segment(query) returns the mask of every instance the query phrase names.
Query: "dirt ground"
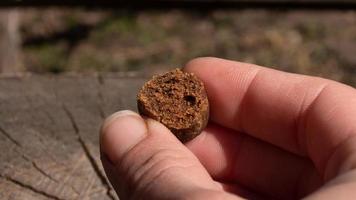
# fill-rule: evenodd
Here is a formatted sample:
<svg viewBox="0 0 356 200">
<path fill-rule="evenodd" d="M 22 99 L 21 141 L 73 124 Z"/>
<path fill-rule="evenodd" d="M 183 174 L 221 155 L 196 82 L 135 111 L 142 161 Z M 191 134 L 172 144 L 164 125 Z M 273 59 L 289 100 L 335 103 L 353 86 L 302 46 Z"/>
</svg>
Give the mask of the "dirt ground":
<svg viewBox="0 0 356 200">
<path fill-rule="evenodd" d="M 292 72 L 321 76 L 344 82 L 356 86 L 356 11 L 270 10 L 257 9 L 235 10 L 216 10 L 203 12 L 195 11 L 169 10 L 147 11 L 68 9 L 51 9 L 27 9 L 21 11 L 21 29 L 24 63 L 28 71 L 38 73 L 69 73 L 76 72 L 85 73 L 108 72 L 134 72 L 141 76 L 150 76 L 168 69 L 181 66 L 190 59 L 200 56 L 213 56 L 253 63 Z"/>
</svg>

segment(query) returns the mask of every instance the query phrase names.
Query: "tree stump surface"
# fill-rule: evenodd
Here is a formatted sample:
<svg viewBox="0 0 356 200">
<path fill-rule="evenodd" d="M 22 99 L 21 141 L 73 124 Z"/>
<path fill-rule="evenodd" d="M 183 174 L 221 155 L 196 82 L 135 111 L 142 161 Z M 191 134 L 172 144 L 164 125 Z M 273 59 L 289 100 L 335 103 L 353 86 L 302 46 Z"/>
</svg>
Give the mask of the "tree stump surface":
<svg viewBox="0 0 356 200">
<path fill-rule="evenodd" d="M 99 145 L 99 129 L 104 118 L 114 112 L 123 109 L 129 109 L 136 110 L 136 95 L 138 90 L 144 82 L 144 78 L 83 76 L 49 76 L 32 75 L 22 77 L 0 78 L 0 199 L 11 199 L 42 200 L 52 199 L 56 200 L 83 199 L 92 199 L 109 200 L 118 199 L 105 176 L 100 160 Z"/>
</svg>

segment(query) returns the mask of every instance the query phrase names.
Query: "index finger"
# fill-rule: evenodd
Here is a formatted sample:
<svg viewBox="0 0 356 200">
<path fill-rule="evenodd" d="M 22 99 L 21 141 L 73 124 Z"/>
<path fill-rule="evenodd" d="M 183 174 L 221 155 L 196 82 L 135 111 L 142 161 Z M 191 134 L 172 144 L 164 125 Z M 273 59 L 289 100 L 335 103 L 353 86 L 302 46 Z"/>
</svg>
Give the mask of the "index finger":
<svg viewBox="0 0 356 200">
<path fill-rule="evenodd" d="M 350 130 L 356 130 L 355 117 L 349 113 L 356 113 L 356 94 L 354 89 L 345 85 L 332 81 L 324 79 L 288 73 L 250 64 L 214 58 L 197 58 L 186 65 L 185 70 L 196 74 L 205 84 L 211 107 L 211 120 L 223 126 L 244 132 L 252 136 L 268 142 L 296 154 L 310 156 L 319 170 L 324 171 L 330 156 L 334 152 L 336 147 L 350 136 Z"/>
</svg>

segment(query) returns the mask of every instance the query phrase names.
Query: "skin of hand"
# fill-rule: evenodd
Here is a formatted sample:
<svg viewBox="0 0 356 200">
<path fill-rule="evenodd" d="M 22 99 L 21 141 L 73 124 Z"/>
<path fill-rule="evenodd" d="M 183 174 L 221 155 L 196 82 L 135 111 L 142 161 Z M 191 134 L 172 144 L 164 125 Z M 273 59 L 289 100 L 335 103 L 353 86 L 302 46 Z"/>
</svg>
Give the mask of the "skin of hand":
<svg viewBox="0 0 356 200">
<path fill-rule="evenodd" d="M 197 138 L 185 144 L 180 143 L 165 126 L 156 121 L 142 117 L 131 111 L 121 111 L 112 115 L 103 124 L 100 137 L 101 157 L 106 174 L 121 199 L 240 199 L 244 198 L 257 199 L 355 199 L 356 195 L 356 90 L 349 86 L 325 79 L 288 73 L 250 64 L 214 58 L 198 58 L 190 61 L 183 70 L 195 73 L 205 84 L 211 108 L 209 125 Z"/>
</svg>

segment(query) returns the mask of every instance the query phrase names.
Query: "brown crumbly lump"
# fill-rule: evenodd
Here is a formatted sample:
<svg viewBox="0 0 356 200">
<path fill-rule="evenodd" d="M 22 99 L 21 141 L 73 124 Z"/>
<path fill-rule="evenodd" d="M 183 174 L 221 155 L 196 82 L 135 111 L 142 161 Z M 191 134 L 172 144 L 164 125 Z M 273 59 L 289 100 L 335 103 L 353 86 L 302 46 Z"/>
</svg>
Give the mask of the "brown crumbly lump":
<svg viewBox="0 0 356 200">
<path fill-rule="evenodd" d="M 207 124 L 209 116 L 209 104 L 203 83 L 193 74 L 184 72 L 180 69 L 176 69 L 161 75 L 155 76 L 150 80 L 144 84 L 137 97 L 137 101 L 139 113 L 156 120 L 160 122 L 170 129 L 173 134 L 183 143 L 188 141 L 200 134 L 202 130 Z"/>
</svg>

